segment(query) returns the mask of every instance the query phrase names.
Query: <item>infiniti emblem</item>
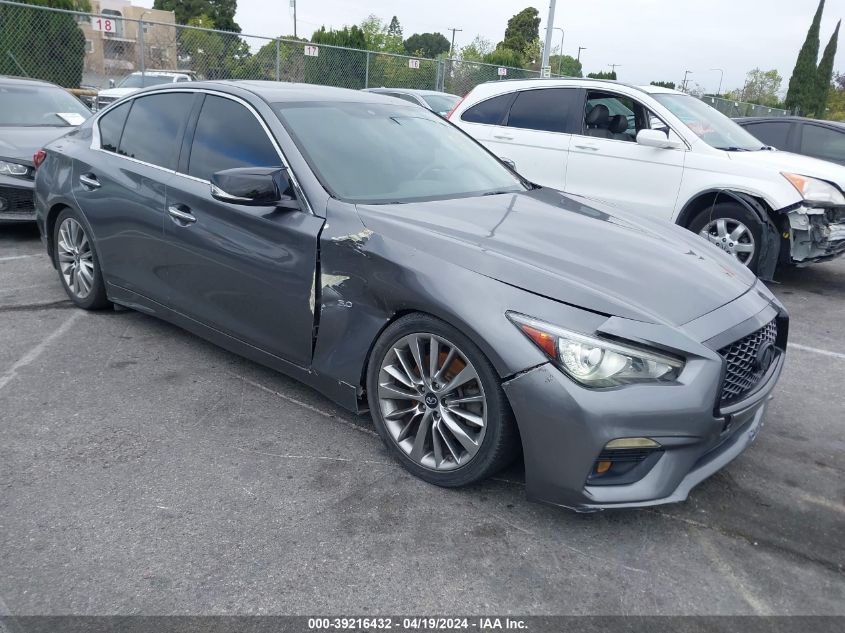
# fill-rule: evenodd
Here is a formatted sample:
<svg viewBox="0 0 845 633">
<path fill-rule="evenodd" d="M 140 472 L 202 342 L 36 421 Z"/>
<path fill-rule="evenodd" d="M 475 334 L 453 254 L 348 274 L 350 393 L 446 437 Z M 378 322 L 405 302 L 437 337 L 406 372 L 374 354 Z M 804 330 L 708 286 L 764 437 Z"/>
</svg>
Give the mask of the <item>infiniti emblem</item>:
<svg viewBox="0 0 845 633">
<path fill-rule="evenodd" d="M 756 371 L 762 372 L 768 369 L 774 359 L 775 353 L 775 348 L 773 344 L 767 341 L 761 345 L 756 354 L 754 362 Z"/>
<path fill-rule="evenodd" d="M 429 392 L 425 395 L 424 400 L 425 404 L 431 408 L 435 408 L 438 404 L 438 400 L 434 393 Z"/>
</svg>

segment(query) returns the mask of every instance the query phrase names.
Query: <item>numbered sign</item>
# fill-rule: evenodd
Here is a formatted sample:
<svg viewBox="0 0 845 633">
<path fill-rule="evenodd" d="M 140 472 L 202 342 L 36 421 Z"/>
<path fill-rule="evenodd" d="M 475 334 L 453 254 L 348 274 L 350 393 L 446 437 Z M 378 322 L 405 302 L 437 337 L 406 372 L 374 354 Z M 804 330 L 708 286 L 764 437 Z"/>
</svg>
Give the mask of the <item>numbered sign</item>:
<svg viewBox="0 0 845 633">
<path fill-rule="evenodd" d="M 304 55 L 307 56 L 317 57 L 319 54 L 319 47 L 312 45 L 304 45 Z"/>
<path fill-rule="evenodd" d="M 500 76 L 506 76 L 507 74 L 507 68 L 504 67 L 500 67 L 497 69 L 499 77 Z"/>
<path fill-rule="evenodd" d="M 412 69 L 419 69 L 420 67 L 420 60 L 418 59 L 409 59 L 408 63 L 408 67 Z"/>
<path fill-rule="evenodd" d="M 106 33 L 116 33 L 116 24 L 115 20 L 108 18 L 93 16 L 91 18 L 91 28 L 96 31 L 100 31 Z"/>
</svg>

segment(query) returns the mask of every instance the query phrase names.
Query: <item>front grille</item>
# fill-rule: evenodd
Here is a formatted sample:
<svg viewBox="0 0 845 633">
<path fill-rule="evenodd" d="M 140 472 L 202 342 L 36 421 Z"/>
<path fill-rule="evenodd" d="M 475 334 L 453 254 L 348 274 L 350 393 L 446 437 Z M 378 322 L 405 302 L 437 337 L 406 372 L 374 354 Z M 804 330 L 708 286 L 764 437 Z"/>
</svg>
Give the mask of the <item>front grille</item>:
<svg viewBox="0 0 845 633">
<path fill-rule="evenodd" d="M 774 345 L 777 338 L 777 324 L 775 319 L 766 325 L 749 335 L 719 350 L 719 354 L 726 360 L 726 371 L 721 393 L 721 404 L 726 404 L 740 399 L 757 385 L 770 365 L 762 366 L 758 360 L 758 351 L 767 343 Z"/>
<path fill-rule="evenodd" d="M 12 215 L 29 216 L 34 215 L 34 202 L 32 190 L 7 187 L 0 187 L 0 214 L 5 215 Z"/>
</svg>

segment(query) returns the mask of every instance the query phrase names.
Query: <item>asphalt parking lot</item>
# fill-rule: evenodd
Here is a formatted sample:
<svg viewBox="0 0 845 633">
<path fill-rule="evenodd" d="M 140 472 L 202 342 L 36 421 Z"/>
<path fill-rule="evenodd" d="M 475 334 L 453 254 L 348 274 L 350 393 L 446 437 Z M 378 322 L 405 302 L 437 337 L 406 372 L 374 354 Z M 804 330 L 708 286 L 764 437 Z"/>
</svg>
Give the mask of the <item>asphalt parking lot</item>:
<svg viewBox="0 0 845 633">
<path fill-rule="evenodd" d="M 724 470 L 698 487 L 684 504 L 584 515 L 525 501 L 519 466 L 469 490 L 442 490 L 415 479 L 390 459 L 367 418 L 346 414 L 312 390 L 162 322 L 132 311 L 88 313 L 75 309 L 66 298 L 33 227 L 0 227 L 0 614 L 387 614 L 845 614 L 845 259 L 787 273 L 772 288 L 790 310 L 792 348 L 765 427 L 753 446 Z"/>
</svg>

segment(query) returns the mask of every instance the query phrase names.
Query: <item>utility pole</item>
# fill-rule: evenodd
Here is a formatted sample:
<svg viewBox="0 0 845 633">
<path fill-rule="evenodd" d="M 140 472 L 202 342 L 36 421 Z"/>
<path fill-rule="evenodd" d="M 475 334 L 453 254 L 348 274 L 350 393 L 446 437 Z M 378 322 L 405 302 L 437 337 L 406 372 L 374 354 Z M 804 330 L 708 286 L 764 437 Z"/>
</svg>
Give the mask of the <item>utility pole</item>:
<svg viewBox="0 0 845 633">
<path fill-rule="evenodd" d="M 609 64 L 609 65 L 611 68 L 611 72 L 615 74 L 615 70 L 617 67 L 621 67 L 621 65 L 619 64 Z"/>
<path fill-rule="evenodd" d="M 546 77 L 550 76 L 549 56 L 551 48 L 552 42 L 554 19 L 556 0 L 550 0 L 549 11 L 547 22 L 545 42 L 543 50 L 541 69 L 541 75 Z"/>
<path fill-rule="evenodd" d="M 588 48 L 586 47 L 579 46 L 578 48 L 577 57 L 577 61 L 580 62 L 580 55 L 582 50 L 586 50 Z"/>
<path fill-rule="evenodd" d="M 721 86 L 722 86 L 724 70 L 720 68 L 712 68 L 711 71 L 719 71 L 720 73 L 720 77 L 719 84 L 716 95 L 721 95 Z"/>
<path fill-rule="evenodd" d="M 454 55 L 454 48 L 455 36 L 456 32 L 460 32 L 463 30 L 460 28 L 450 28 L 452 27 L 446 29 L 452 31 L 451 43 L 449 56 L 451 59 Z"/>
<path fill-rule="evenodd" d="M 565 35 L 564 29 L 560 27 L 552 27 L 556 30 L 561 31 L 561 42 L 560 46 L 559 55 L 558 76 L 561 74 L 562 61 L 563 53 L 563 46 Z M 548 29 L 548 27 L 545 28 Z"/>
<path fill-rule="evenodd" d="M 297 38 L 297 25 L 296 4 L 296 0 L 290 0 L 290 6 L 293 11 L 293 32 L 294 38 Z"/>
<path fill-rule="evenodd" d="M 692 71 L 686 70 L 685 73 L 682 85 L 682 91 L 685 92 L 687 91 L 687 78 L 689 74 L 692 74 Z"/>
</svg>

